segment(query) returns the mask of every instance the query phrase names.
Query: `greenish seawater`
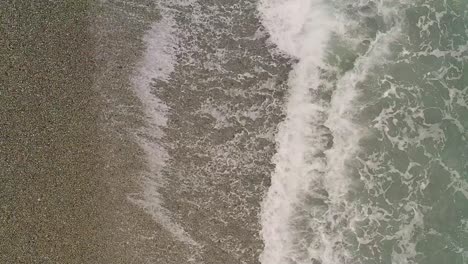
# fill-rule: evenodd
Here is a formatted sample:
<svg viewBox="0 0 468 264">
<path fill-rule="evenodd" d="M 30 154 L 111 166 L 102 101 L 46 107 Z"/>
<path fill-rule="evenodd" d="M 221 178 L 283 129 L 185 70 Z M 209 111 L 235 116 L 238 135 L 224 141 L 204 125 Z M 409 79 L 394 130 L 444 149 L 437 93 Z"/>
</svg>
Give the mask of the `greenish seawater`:
<svg viewBox="0 0 468 264">
<path fill-rule="evenodd" d="M 449 1 L 428 0 L 424 1 L 388 1 L 353 4 L 347 8 L 357 10 L 354 15 L 350 15 L 361 28 L 355 31 L 354 40 L 338 36 L 328 63 L 335 67 L 338 76 L 351 75 L 358 79 L 355 83 L 356 95 L 350 115 L 360 125 L 362 134 L 356 158 L 349 161 L 355 185 L 348 198 L 352 205 L 345 212 L 344 220 L 351 229 L 343 230 L 344 244 L 349 260 L 342 263 L 443 264 L 468 264 L 468 67 L 468 15 L 467 0 Z M 357 38 L 361 41 L 359 45 L 352 45 Z"/>
<path fill-rule="evenodd" d="M 468 264 L 468 67 L 468 0 L 349 0 L 313 1 L 292 0 L 288 2 L 262 0 L 259 8 L 264 24 L 280 51 L 297 60 L 289 77 L 290 91 L 285 120 L 279 128 L 277 139 L 278 152 L 274 160 L 276 167 L 271 186 L 262 206 L 262 234 L 266 246 L 260 260 L 264 264 Z"/>
</svg>

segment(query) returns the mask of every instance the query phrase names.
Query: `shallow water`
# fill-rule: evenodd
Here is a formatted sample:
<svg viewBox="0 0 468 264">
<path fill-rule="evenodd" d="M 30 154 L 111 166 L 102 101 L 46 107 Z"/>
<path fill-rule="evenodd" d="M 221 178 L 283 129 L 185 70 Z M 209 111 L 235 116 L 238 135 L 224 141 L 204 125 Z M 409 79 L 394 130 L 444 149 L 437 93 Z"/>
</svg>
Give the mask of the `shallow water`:
<svg viewBox="0 0 468 264">
<path fill-rule="evenodd" d="M 147 1 L 106 1 L 102 5 L 104 15 L 97 25 L 98 33 L 106 36 L 98 53 L 100 58 L 110 61 L 111 70 L 104 72 L 98 87 L 102 86 L 109 105 L 105 127 L 130 141 L 139 151 L 137 156 L 126 149 L 116 154 L 120 161 L 132 166 L 132 170 L 118 171 L 138 186 L 129 193 L 123 184 L 115 186 L 120 194 L 122 187 L 132 207 L 150 217 L 158 228 L 145 227 L 141 233 L 137 220 L 135 231 L 140 235 L 130 237 L 136 242 L 134 258 L 157 260 L 164 263 L 256 263 L 262 246 L 259 236 L 259 204 L 268 185 L 269 176 L 272 170 L 271 157 L 274 152 L 274 131 L 281 118 L 285 84 L 290 64 L 287 59 L 273 53 L 273 49 L 265 45 L 266 35 L 260 27 L 254 1 L 203 1 L 173 1 L 167 0 L 147 7 Z M 128 83 L 115 87 L 114 78 L 127 79 L 118 73 L 129 69 Z M 152 10 L 154 17 L 143 15 Z M 139 251 L 152 257 L 146 259 Z M 108 162 L 113 166 L 115 157 Z M 128 233 L 118 232 L 125 238 Z M 123 70 L 118 69 L 123 60 Z M 130 16 L 134 19 L 125 22 Z"/>
</svg>

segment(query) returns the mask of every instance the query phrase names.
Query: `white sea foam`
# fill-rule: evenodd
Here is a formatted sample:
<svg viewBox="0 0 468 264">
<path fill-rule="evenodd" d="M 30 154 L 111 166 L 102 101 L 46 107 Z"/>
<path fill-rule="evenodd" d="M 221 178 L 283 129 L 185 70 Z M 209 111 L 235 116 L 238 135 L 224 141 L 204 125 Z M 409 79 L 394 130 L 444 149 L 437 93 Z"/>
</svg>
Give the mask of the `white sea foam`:
<svg viewBox="0 0 468 264">
<path fill-rule="evenodd" d="M 293 244 L 294 238 L 289 224 L 294 213 L 294 207 L 297 202 L 299 194 L 307 189 L 310 182 L 311 172 L 316 171 L 323 171 L 325 164 L 320 162 L 310 163 L 307 159 L 307 154 L 319 151 L 320 144 L 319 139 L 314 139 L 314 126 L 309 125 L 316 123 L 314 119 L 318 119 L 326 109 L 311 102 L 309 89 L 317 89 L 319 81 L 318 68 L 323 58 L 326 45 L 333 26 L 333 21 L 326 11 L 322 1 L 296 0 L 287 2 L 275 0 L 263 0 L 259 7 L 263 24 L 270 34 L 272 40 L 285 54 L 301 59 L 290 75 L 289 83 L 290 87 L 290 96 L 288 100 L 286 120 L 280 125 L 277 137 L 278 151 L 274 158 L 276 168 L 271 181 L 271 186 L 263 202 L 262 209 L 262 234 L 265 245 L 264 251 L 260 258 L 261 263 L 270 264 L 291 263 L 291 257 L 290 253 L 294 251 Z"/>
<path fill-rule="evenodd" d="M 352 257 L 343 245 L 345 231 L 353 229 L 352 223 L 359 217 L 352 202 L 345 199 L 352 185 L 346 162 L 358 152 L 358 143 L 363 134 L 363 130 L 353 122 L 353 102 L 358 94 L 357 85 L 365 79 L 371 69 L 384 59 L 388 49 L 388 44 L 399 35 L 398 27 L 377 36 L 366 53 L 354 63 L 354 68 L 339 78 L 332 99 L 328 102 L 315 98 L 313 94 L 320 92 L 320 83 L 319 68 L 326 68 L 324 61 L 326 50 L 331 34 L 346 35 L 343 17 L 333 17 L 324 1 L 296 0 L 290 1 L 262 0 L 259 7 L 262 22 L 270 34 L 271 40 L 282 52 L 299 60 L 289 77 L 290 92 L 286 112 L 286 120 L 280 125 L 276 140 L 278 147 L 274 160 L 276 167 L 271 180 L 271 186 L 262 204 L 262 235 L 265 245 L 260 261 L 264 264 L 309 263 L 334 264 L 347 263 Z M 323 201 L 324 206 L 307 205 L 307 198 Z M 331 134 L 333 138 L 333 147 L 329 145 L 329 139 L 323 134 Z"/>
<path fill-rule="evenodd" d="M 169 109 L 152 91 L 154 86 L 154 80 L 166 82 L 170 79 L 170 75 L 174 70 L 177 49 L 176 24 L 173 18 L 169 12 L 164 12 L 162 19 L 152 24 L 143 39 L 146 48 L 141 60 L 137 66 L 132 82 L 135 93 L 140 100 L 142 104 L 145 116 L 146 123 L 145 127 L 136 133 L 136 139 L 146 155 L 146 170 L 143 174 L 143 193 L 142 197 L 131 197 L 130 199 L 143 208 L 159 223 L 179 240 L 192 245 L 198 244 L 185 232 L 182 227 L 173 221 L 170 216 L 170 212 L 163 207 L 163 203 L 158 190 L 164 185 L 165 181 L 161 174 L 162 171 L 168 158 L 168 154 L 161 143 L 164 134 L 161 128 L 166 126 L 167 119 L 166 115 Z"/>
</svg>

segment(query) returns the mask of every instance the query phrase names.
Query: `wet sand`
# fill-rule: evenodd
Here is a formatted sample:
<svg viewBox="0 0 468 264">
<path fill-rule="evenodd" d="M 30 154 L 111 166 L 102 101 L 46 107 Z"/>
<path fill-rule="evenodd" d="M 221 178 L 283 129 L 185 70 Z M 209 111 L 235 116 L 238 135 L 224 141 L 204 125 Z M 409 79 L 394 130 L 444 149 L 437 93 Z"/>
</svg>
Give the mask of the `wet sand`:
<svg viewBox="0 0 468 264">
<path fill-rule="evenodd" d="M 190 7 L 180 8 L 180 13 L 175 17 L 181 30 L 190 34 L 182 34 L 181 41 L 189 52 L 183 52 L 178 58 L 178 64 L 168 83 L 158 82 L 157 94 L 170 108 L 168 125 L 165 131 L 170 160 L 164 171 L 164 176 L 170 183 L 162 190 L 167 208 L 173 213 L 174 217 L 197 242 L 203 245 L 198 260 L 202 263 L 212 264 L 219 263 L 257 263 L 263 246 L 260 236 L 260 203 L 269 184 L 269 179 L 273 166 L 270 161 L 275 152 L 274 137 L 277 125 L 282 119 L 282 108 L 286 87 L 286 81 L 290 65 L 288 61 L 277 54 L 271 54 L 266 45 L 267 35 L 263 34 L 256 13 L 256 1 L 228 1 L 221 3 L 214 1 L 204 1 L 201 9 Z M 202 22 L 184 14 L 195 14 Z"/>
</svg>

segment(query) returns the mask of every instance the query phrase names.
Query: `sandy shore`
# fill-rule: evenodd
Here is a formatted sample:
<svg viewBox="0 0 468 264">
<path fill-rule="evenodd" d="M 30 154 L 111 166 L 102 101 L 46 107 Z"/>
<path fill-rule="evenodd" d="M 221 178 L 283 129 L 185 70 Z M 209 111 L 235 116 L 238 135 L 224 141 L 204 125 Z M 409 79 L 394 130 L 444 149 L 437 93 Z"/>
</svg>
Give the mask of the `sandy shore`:
<svg viewBox="0 0 468 264">
<path fill-rule="evenodd" d="M 3 2 L 0 6 L 3 11 L 0 44 L 0 108 L 0 238 L 0 263 L 90 263 L 94 264 L 141 263 L 257 263 L 262 244 L 259 235 L 259 208 L 272 168 L 270 161 L 274 151 L 274 135 L 276 126 L 282 118 L 282 106 L 289 63 L 277 55 L 272 55 L 265 46 L 267 36 L 259 33 L 254 2 L 216 4 L 206 2 L 201 6 L 176 6 L 173 13 L 185 51 L 178 54 L 176 67 L 169 82 L 158 82 L 153 93 L 166 103 L 170 110 L 162 142 L 170 157 L 163 172 L 167 185 L 158 190 L 173 222 L 183 228 L 198 245 L 191 245 L 179 240 L 143 209 L 128 198 L 139 197 L 143 191 L 141 172 L 150 161 L 135 140 L 135 132 L 145 126 L 144 109 L 131 87 L 131 77 L 145 49 L 142 38 L 151 25 L 163 16 L 154 2 L 141 0 L 89 2 L 84 0 L 58 4 L 50 2 L 32 3 Z M 195 12 L 212 19 L 213 23 L 197 24 L 191 15 Z M 233 20 L 229 24 L 223 24 L 227 17 Z M 224 115 L 224 119 L 218 119 L 216 113 Z M 217 57 L 222 49 L 225 57 Z M 206 66 L 219 64 L 217 69 Z"/>
<path fill-rule="evenodd" d="M 88 32 L 88 7 L 85 1 L 76 1 L 65 4 L 46 1 L 1 1 L 0 73 L 0 169 L 0 263 L 92 263 L 98 254 L 96 233 L 100 225 L 101 185 L 98 150 L 99 140 L 96 126 L 99 109 L 97 102 L 98 96 L 92 88 L 92 78 L 94 67 L 92 50 L 93 42 Z"/>
</svg>

